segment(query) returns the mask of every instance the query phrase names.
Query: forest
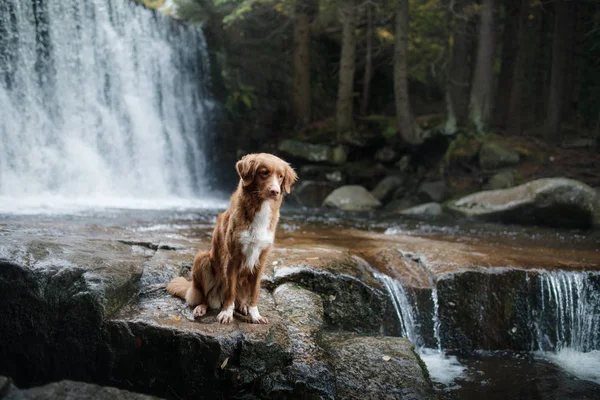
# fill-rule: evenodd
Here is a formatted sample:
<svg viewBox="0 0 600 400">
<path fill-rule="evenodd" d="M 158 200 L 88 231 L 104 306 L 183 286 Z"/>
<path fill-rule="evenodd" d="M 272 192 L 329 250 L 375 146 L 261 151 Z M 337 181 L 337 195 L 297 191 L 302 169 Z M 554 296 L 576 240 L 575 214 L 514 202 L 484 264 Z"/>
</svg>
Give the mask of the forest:
<svg viewBox="0 0 600 400">
<path fill-rule="evenodd" d="M 265 125 L 267 118 L 279 131 L 309 129 L 330 120 L 339 138 L 352 132 L 366 119 L 375 116 L 394 116 L 394 124 L 389 126 L 407 143 L 414 145 L 424 142 L 432 128 L 451 134 L 461 131 L 476 134 L 534 135 L 558 144 L 576 135 L 593 135 L 598 129 L 600 115 L 597 106 L 599 95 L 600 14 L 598 1 L 536 0 L 412 0 L 408 1 L 254 0 L 179 0 L 174 3 L 175 13 L 183 19 L 211 18 L 208 23 L 211 31 L 221 30 L 222 46 L 216 55 L 219 65 L 227 67 L 222 71 L 223 83 L 227 92 L 226 111 L 251 122 Z"/>
</svg>

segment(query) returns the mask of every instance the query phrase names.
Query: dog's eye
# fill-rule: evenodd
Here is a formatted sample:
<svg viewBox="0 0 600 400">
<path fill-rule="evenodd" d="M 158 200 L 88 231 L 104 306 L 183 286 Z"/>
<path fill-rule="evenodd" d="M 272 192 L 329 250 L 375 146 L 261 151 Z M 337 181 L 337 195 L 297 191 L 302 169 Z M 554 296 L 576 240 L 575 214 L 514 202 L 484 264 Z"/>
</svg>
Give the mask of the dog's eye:
<svg viewBox="0 0 600 400">
<path fill-rule="evenodd" d="M 260 173 L 264 176 L 268 176 L 269 175 L 269 171 L 268 170 L 264 170 Z"/>
<path fill-rule="evenodd" d="M 283 174 L 280 174 L 279 177 L 281 180 L 283 178 Z"/>
</svg>

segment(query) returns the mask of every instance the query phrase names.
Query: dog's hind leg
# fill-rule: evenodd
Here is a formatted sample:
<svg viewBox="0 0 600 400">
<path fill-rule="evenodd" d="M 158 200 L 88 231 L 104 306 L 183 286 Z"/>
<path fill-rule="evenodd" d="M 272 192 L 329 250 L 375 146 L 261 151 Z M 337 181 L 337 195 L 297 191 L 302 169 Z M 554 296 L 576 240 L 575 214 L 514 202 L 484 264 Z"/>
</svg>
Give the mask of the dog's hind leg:
<svg viewBox="0 0 600 400">
<path fill-rule="evenodd" d="M 192 270 L 192 284 L 186 294 L 186 301 L 190 306 L 195 307 L 193 313 L 194 317 L 198 318 L 204 315 L 207 310 L 207 301 L 203 279 L 204 271 L 208 269 L 210 270 L 211 264 L 210 258 L 208 252 L 202 252 L 197 254 L 194 260 L 194 264 Z"/>
<path fill-rule="evenodd" d="M 236 306 L 236 310 L 243 315 L 248 315 L 249 309 L 250 297 L 248 276 L 238 278 L 238 282 L 237 287 L 235 304 Z"/>
</svg>

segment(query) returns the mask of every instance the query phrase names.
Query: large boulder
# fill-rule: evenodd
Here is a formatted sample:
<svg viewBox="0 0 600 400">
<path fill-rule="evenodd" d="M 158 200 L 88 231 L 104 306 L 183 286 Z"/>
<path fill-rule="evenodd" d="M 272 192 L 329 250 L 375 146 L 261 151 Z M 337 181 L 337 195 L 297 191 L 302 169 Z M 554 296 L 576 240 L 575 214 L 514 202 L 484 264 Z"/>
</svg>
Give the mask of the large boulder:
<svg viewBox="0 0 600 400">
<path fill-rule="evenodd" d="M 513 188 L 480 192 L 464 197 L 448 204 L 448 210 L 468 217 L 495 221 L 530 224 L 534 223 L 560 227 L 572 227 L 587 228 L 593 225 L 596 203 L 594 190 L 586 184 L 574 180 L 563 178 L 543 178 Z"/>
<path fill-rule="evenodd" d="M 324 200 L 323 205 L 324 206 L 332 207 L 347 211 L 362 211 L 375 209 L 381 206 L 381 202 L 363 187 L 358 185 L 346 185 L 335 190 Z"/>
<path fill-rule="evenodd" d="M 493 169 L 515 165 L 519 163 L 520 159 L 519 153 L 508 147 L 499 143 L 493 142 L 485 142 L 482 146 L 479 152 L 479 161 L 481 168 L 486 170 Z"/>
<path fill-rule="evenodd" d="M 336 375 L 350 359 L 330 355 L 330 348 L 319 341 L 324 333 L 353 333 L 361 335 L 362 345 L 379 344 L 378 339 L 365 337 L 397 332 L 388 297 L 366 261 L 335 246 L 292 239 L 293 230 L 279 236 L 282 241 L 287 237 L 295 243 L 274 250 L 263 277 L 260 298 L 260 313 L 269 319 L 269 324 L 250 324 L 247 316 L 236 313 L 232 324 L 222 325 L 216 319 L 218 310 L 211 310 L 202 318 L 194 319 L 191 308 L 165 291 L 165 284 L 175 276 L 188 274 L 195 251 L 209 246 L 213 220 L 203 216 L 200 223 L 138 220 L 131 219 L 119 226 L 113 224 L 99 225 L 97 220 L 79 224 L 57 220 L 29 223 L 18 220 L 3 224 L 3 239 L 0 243 L 0 315 L 5 317 L 0 327 L 0 375 L 12 376 L 20 387 L 34 387 L 42 383 L 57 382 L 40 388 L 18 390 L 6 379 L 0 378 L 0 397 L 13 392 L 17 398 L 88 398 L 147 398 L 103 385 L 170 398 L 224 397 L 229 398 L 343 398 Z M 424 369 L 416 358 L 413 367 L 394 350 L 389 357 L 410 369 Z M 379 358 L 361 360 L 363 367 L 377 372 Z M 378 393 L 368 389 L 371 397 L 385 398 L 387 392 Z M 102 386 L 73 383 L 63 379 L 93 382 Z M 335 345 L 335 352 L 344 351 L 345 340 Z M 431 388 L 430 383 L 424 382 L 424 392 Z M 406 339 L 394 338 L 405 347 Z"/>
<path fill-rule="evenodd" d="M 93 238 L 96 234 L 93 229 L 80 235 L 90 235 L 88 240 L 72 236 L 76 228 L 59 229 L 54 223 L 48 234 L 35 228 L 17 235 L 4 236 L 0 242 L 0 313 L 3 317 L 0 326 L 0 373 L 12 377 L 17 383 L 28 382 L 43 382 L 67 378 L 75 380 L 89 380 L 96 372 L 97 365 L 88 361 L 97 357 L 96 349 L 101 341 L 101 322 L 130 300 L 138 290 L 143 265 L 149 257 L 142 246 L 125 244 L 113 241 L 100 241 Z"/>
<path fill-rule="evenodd" d="M 278 149 L 282 152 L 296 158 L 312 162 L 319 162 L 339 165 L 347 161 L 347 153 L 346 148 L 340 145 L 336 146 L 332 146 L 321 144 L 315 144 L 294 140 L 287 139 L 280 142 Z"/>
</svg>

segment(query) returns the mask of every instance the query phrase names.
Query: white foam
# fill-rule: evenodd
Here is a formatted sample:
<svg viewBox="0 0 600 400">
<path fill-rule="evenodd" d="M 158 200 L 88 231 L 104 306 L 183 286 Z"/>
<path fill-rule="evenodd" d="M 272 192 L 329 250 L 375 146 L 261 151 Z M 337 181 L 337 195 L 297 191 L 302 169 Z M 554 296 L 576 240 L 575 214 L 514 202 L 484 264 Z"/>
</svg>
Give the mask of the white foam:
<svg viewBox="0 0 600 400">
<path fill-rule="evenodd" d="M 420 356 L 426 365 L 432 380 L 443 385 L 448 386 L 447 389 L 453 389 L 459 387 L 454 383 L 457 379 L 465 377 L 467 370 L 465 366 L 461 365 L 455 356 L 450 356 L 436 349 L 422 348 L 418 350 Z"/>
<path fill-rule="evenodd" d="M 67 214 L 80 213 L 92 210 L 97 211 L 105 209 L 157 210 L 176 209 L 219 209 L 227 207 L 227 201 L 216 198 L 205 198 L 201 199 L 174 197 L 147 198 L 100 196 L 91 196 L 73 197 L 49 194 L 45 195 L 20 197 L 14 196 L 0 196 L 0 214 L 34 215 L 41 214 Z"/>
<path fill-rule="evenodd" d="M 567 372 L 581 379 L 591 381 L 600 385 L 600 350 L 595 350 L 588 352 L 580 352 L 567 348 L 566 348 L 556 352 L 535 352 L 536 356 L 548 360 L 557 365 Z"/>
</svg>

